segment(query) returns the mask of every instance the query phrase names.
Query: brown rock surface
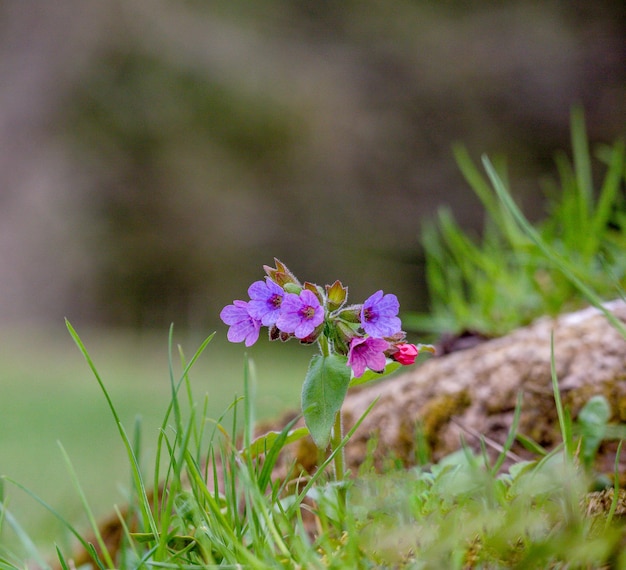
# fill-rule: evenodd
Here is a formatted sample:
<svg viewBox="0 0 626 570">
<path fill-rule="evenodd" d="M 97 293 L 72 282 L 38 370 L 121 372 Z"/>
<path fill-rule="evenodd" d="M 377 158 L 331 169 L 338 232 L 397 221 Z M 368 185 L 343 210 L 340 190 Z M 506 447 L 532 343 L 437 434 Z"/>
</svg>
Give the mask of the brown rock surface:
<svg viewBox="0 0 626 570">
<path fill-rule="evenodd" d="M 551 338 L 553 334 L 555 364 L 562 400 L 574 418 L 592 395 L 603 394 L 609 402 L 612 410 L 611 422 L 626 422 L 626 341 L 597 309 L 589 308 L 555 318 L 543 318 L 504 337 L 490 340 L 466 350 L 431 359 L 411 371 L 349 394 L 343 407 L 345 428 L 349 429 L 375 398 L 379 401 L 346 447 L 346 457 L 350 468 L 355 469 L 362 463 L 368 442 L 373 437 L 377 438 L 377 459 L 392 455 L 407 465 L 415 463 L 418 426 L 436 460 L 459 448 L 462 436 L 471 446 L 478 447 L 480 441 L 469 432 L 481 434 L 500 444 L 505 443 L 512 421 L 518 393 L 523 393 L 522 413 L 518 432 L 549 448 L 561 440 L 551 382 Z M 613 471 L 616 446 L 609 443 L 602 446 L 597 468 L 608 473 Z M 306 466 L 310 465 L 311 446 L 304 442 L 292 444 L 290 451 Z M 605 305 L 622 321 L 626 321 L 626 304 L 620 300 Z M 523 449 L 517 443 L 513 450 L 523 455 Z"/>
</svg>

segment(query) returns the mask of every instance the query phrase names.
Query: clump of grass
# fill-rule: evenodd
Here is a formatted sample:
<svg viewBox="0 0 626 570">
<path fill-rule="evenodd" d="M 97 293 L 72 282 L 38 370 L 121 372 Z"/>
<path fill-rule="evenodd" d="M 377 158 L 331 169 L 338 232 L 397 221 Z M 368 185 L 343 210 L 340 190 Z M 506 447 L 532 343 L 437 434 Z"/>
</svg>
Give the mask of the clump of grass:
<svg viewBox="0 0 626 570">
<path fill-rule="evenodd" d="M 532 226 L 537 237 L 550 248 L 552 259 L 546 256 L 546 251 L 522 228 L 503 196 L 510 197 L 504 164 L 500 160 L 485 177 L 462 146 L 456 146 L 454 151 L 457 162 L 465 178 L 484 206 L 487 216 L 481 241 L 475 240 L 458 226 L 448 208 L 440 209 L 436 224 L 426 224 L 422 237 L 431 307 L 428 315 L 405 315 L 403 320 L 408 328 L 436 333 L 470 330 L 489 335 L 504 334 L 543 315 L 552 315 L 581 306 L 587 298 L 574 281 L 585 283 L 601 299 L 614 298 L 621 294 L 626 282 L 626 202 L 623 189 L 626 178 L 624 140 L 597 149 L 596 157 L 606 170 L 598 191 L 594 187 L 592 164 L 582 110 L 574 109 L 571 120 L 572 160 L 562 153 L 556 156 L 558 179 L 546 182 L 547 217 Z M 553 263 L 554 257 L 566 262 L 569 276 Z M 498 192 L 497 184 L 505 189 Z"/>
<path fill-rule="evenodd" d="M 560 567 L 597 568 L 607 564 L 626 569 L 626 555 L 621 552 L 624 530 L 610 511 L 587 517 L 584 505 L 592 474 L 593 458 L 603 438 L 624 436 L 609 425 L 608 402 L 594 397 L 575 425 L 562 405 L 553 368 L 553 391 L 564 444 L 549 453 L 539 450 L 535 461 L 521 461 L 510 454 L 521 410 L 519 398 L 510 435 L 494 461 L 465 447 L 436 464 L 426 464 L 407 471 L 391 467 L 375 473 L 366 459 L 361 473 L 341 483 L 326 476 L 330 456 L 314 475 L 301 478 L 295 470 L 286 480 L 271 477 L 282 447 L 294 437 L 293 422 L 279 432 L 252 439 L 254 370 L 246 365 L 244 401 L 235 400 L 232 428 L 206 417 L 206 403 L 195 398 L 189 372 L 211 340 L 210 336 L 187 363 L 181 351 L 182 373 L 177 378 L 170 364 L 171 396 L 157 440 L 157 454 L 152 470 L 141 469 L 140 437 L 129 437 L 87 351 L 72 326 L 68 328 L 100 384 L 128 455 L 132 482 L 128 507 L 117 511 L 122 536 L 112 544 L 92 516 L 89 533 L 82 532 L 60 517 L 68 531 L 87 554 L 75 561 L 71 550 L 55 544 L 56 563 L 37 550 L 12 513 L 4 485 L 0 487 L 0 569 L 19 570 L 34 562 L 41 568 L 71 568 L 73 563 L 89 563 L 94 568 L 365 568 L 556 568 Z M 66 456 L 70 475 L 90 516 L 88 500 Z M 237 412 L 243 407 L 243 437 L 236 438 Z M 56 515 L 55 509 L 36 496 L 41 505 Z M 613 496 L 620 496 L 616 471 Z M 341 441 L 344 446 L 358 425 Z"/>
<path fill-rule="evenodd" d="M 232 405 L 232 425 L 229 430 L 223 423 L 224 416 L 215 421 L 206 416 L 207 402 L 199 403 L 193 393 L 189 371 L 213 338 L 209 336 L 187 363 L 181 351 L 182 374 L 177 378 L 170 358 L 171 397 L 157 439 L 157 453 L 152 471 L 142 470 L 140 457 L 141 441 L 128 435 L 94 363 L 77 333 L 68 322 L 68 328 L 100 386 L 128 456 L 132 482 L 128 506 L 118 515 L 122 534 L 112 545 L 91 514 L 87 498 L 64 450 L 70 478 L 74 481 L 91 525 L 88 538 L 47 503 L 10 478 L 4 480 L 28 493 L 63 524 L 85 554 L 79 559 L 99 568 L 143 568 L 162 567 L 189 568 L 234 567 L 265 568 L 322 567 L 321 558 L 333 558 L 345 527 L 333 518 L 332 524 L 318 514 L 313 498 L 326 505 L 331 495 L 336 499 L 339 485 L 328 482 L 325 468 L 334 460 L 331 453 L 318 472 L 295 486 L 288 487 L 289 480 L 274 480 L 272 474 L 282 446 L 303 435 L 292 429 L 295 420 L 281 431 L 253 440 L 254 414 L 252 399 L 254 376 L 251 367 L 247 365 L 244 380 L 243 417 L 244 435 L 237 438 L 238 414 L 242 403 L 238 398 Z M 4 539 L 0 545 L 0 568 L 22 568 L 25 560 L 34 560 L 42 569 L 52 567 L 23 530 L 1 495 L 0 530 Z M 72 552 L 55 544 L 60 568 L 71 567 Z M 320 537 L 305 520 L 307 516 L 326 526 L 327 532 Z M 340 453 L 359 423 L 359 421 L 332 453 Z"/>
</svg>

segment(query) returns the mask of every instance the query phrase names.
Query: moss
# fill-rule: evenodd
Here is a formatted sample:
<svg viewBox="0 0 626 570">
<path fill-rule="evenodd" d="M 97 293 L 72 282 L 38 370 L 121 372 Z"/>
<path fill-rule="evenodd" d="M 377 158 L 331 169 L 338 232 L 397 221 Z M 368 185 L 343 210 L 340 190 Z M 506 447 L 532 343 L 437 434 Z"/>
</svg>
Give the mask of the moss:
<svg viewBox="0 0 626 570">
<path fill-rule="evenodd" d="M 308 473 L 313 473 L 317 467 L 319 458 L 319 451 L 311 437 L 306 437 L 298 441 L 295 454 L 296 460 L 297 470 L 301 469 Z"/>
<path fill-rule="evenodd" d="M 590 399 L 594 396 L 600 394 L 604 395 L 610 402 L 610 396 L 598 387 L 592 384 L 584 384 L 566 393 L 562 396 L 564 405 L 570 412 L 573 418 L 576 418 L 579 412 Z"/>
<path fill-rule="evenodd" d="M 426 403 L 421 412 L 422 427 L 424 436 L 431 447 L 436 450 L 436 444 L 441 428 L 448 424 L 451 418 L 456 415 L 460 415 L 471 403 L 471 398 L 468 390 L 463 390 L 455 393 L 448 393 L 439 395 L 433 398 Z M 414 433 L 412 432 L 412 438 L 414 438 Z M 415 427 L 413 423 L 413 432 Z"/>
<path fill-rule="evenodd" d="M 611 421 L 621 423 L 626 422 L 626 374 L 617 375 L 609 382 L 605 384 L 604 394 L 608 401 L 611 407 Z"/>
<path fill-rule="evenodd" d="M 626 394 L 621 394 L 618 398 L 616 402 L 616 410 L 613 410 L 616 415 L 618 422 L 626 422 Z"/>
</svg>

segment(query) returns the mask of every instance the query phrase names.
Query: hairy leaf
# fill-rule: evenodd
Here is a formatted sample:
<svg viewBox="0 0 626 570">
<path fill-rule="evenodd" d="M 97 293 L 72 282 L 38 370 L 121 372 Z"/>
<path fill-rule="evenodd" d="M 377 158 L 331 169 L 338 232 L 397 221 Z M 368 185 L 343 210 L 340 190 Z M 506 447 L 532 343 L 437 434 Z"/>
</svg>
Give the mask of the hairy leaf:
<svg viewBox="0 0 626 570">
<path fill-rule="evenodd" d="M 350 368 L 346 365 L 347 357 L 332 354 L 327 356 L 315 355 L 312 359 L 304 382 L 302 394 L 302 407 L 306 424 L 316 445 L 320 448 L 325 448 L 328 444 L 336 415 L 344 401 L 350 381 Z"/>
</svg>

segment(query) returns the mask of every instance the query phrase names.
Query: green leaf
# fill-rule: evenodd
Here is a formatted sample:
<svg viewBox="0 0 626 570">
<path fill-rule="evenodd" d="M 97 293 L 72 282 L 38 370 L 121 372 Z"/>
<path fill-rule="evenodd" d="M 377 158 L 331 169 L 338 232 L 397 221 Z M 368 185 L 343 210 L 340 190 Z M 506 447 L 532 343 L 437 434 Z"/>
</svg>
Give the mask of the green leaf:
<svg viewBox="0 0 626 570">
<path fill-rule="evenodd" d="M 340 409 L 345 398 L 350 380 L 351 373 L 345 356 L 332 354 L 327 356 L 319 355 L 313 356 L 304 383 L 302 393 L 302 406 L 305 422 L 314 441 L 319 448 L 323 449 L 327 447 L 336 414 Z"/>
<path fill-rule="evenodd" d="M 610 407 L 606 399 L 602 395 L 598 395 L 591 398 L 580 411 L 577 420 L 582 436 L 581 453 L 584 465 L 588 467 L 592 465 L 596 453 L 601 443 L 605 436 L 606 429 L 610 416 Z"/>
<path fill-rule="evenodd" d="M 622 424 L 607 424 L 605 428 L 604 440 L 626 440 L 626 425 Z"/>
<path fill-rule="evenodd" d="M 249 456 L 253 459 L 266 452 L 271 449 L 276 442 L 281 438 L 283 438 L 281 447 L 299 440 L 309 435 L 308 429 L 304 427 L 301 427 L 283 434 L 283 432 L 271 431 L 255 439 L 248 448 L 241 451 L 244 456 Z"/>
<path fill-rule="evenodd" d="M 365 371 L 363 375 L 357 378 L 352 378 L 349 384 L 349 387 L 357 386 L 373 381 L 378 380 L 394 372 L 403 365 L 398 362 L 394 361 L 389 361 L 382 372 L 376 372 L 369 369 Z"/>
<path fill-rule="evenodd" d="M 257 483 L 261 492 L 265 492 L 266 487 L 270 484 L 275 464 L 282 449 L 286 444 L 297 440 L 309 433 L 307 428 L 300 428 L 292 431 L 293 427 L 300 418 L 299 414 L 287 424 L 280 433 L 273 437 L 269 434 L 274 434 L 277 432 L 271 432 L 267 435 L 252 443 L 251 447 L 255 447 L 256 441 L 262 440 L 265 448 L 264 450 L 259 450 L 259 453 L 265 453 L 265 459 L 260 473 L 257 478 Z M 252 458 L 254 451 L 250 449 L 249 452 Z M 258 443 L 260 448 L 262 444 Z"/>
<path fill-rule="evenodd" d="M 548 454 L 547 450 L 539 444 L 530 438 L 521 433 L 517 433 L 516 438 L 521 445 L 526 449 L 531 452 L 537 455 L 544 457 Z"/>
<path fill-rule="evenodd" d="M 139 532 L 137 533 L 130 533 L 130 536 L 135 540 L 140 543 L 156 542 L 158 540 L 158 536 L 151 532 Z"/>
</svg>

